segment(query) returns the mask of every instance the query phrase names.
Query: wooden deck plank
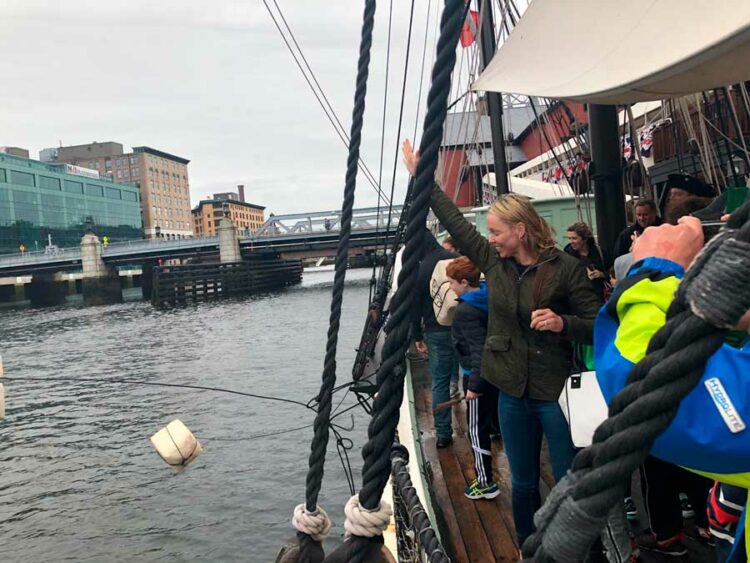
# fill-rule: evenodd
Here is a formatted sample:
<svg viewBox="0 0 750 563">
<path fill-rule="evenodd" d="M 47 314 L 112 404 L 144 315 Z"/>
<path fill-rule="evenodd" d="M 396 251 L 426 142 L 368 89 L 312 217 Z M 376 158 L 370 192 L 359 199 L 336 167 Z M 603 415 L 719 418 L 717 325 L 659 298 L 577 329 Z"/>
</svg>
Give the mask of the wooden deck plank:
<svg viewBox="0 0 750 563">
<path fill-rule="evenodd" d="M 507 495 L 503 500 L 499 497 L 490 501 L 471 501 L 464 496 L 464 488 L 474 478 L 473 459 L 467 431 L 467 424 L 464 405 L 454 410 L 454 444 L 449 448 L 438 450 L 435 445 L 429 374 L 426 365 L 412 364 L 412 371 L 416 407 L 425 458 L 431 466 L 433 495 L 437 505 L 436 510 L 443 518 L 441 534 L 445 547 L 455 562 L 515 561 L 517 553 L 510 506 L 509 486 L 504 487 L 502 495 Z"/>
<path fill-rule="evenodd" d="M 441 450 L 439 455 L 452 505 L 453 510 L 460 523 L 460 530 L 464 543 L 467 547 L 468 561 L 475 563 L 491 561 L 494 559 L 494 554 L 475 503 L 466 498 L 463 493 L 464 489 L 468 483 L 464 476 L 457 457 L 452 447 Z"/>
<path fill-rule="evenodd" d="M 492 550 L 495 561 L 516 561 L 517 548 L 513 539 L 515 535 L 509 503 L 504 503 L 501 489 L 501 495 L 491 500 L 471 500 L 463 496 L 458 502 L 463 504 L 470 503 L 475 509 L 479 515 L 484 534 L 488 541 Z M 453 449 L 466 483 L 471 482 L 475 477 L 474 459 L 469 440 L 456 439 Z M 508 525 L 509 520 L 511 524 L 509 529 Z M 508 512 L 504 516 L 503 511 Z M 508 522 L 506 516 L 510 517 Z"/>
<path fill-rule="evenodd" d="M 417 421 L 420 431 L 424 458 L 428 466 L 429 485 L 436 505 L 434 509 L 438 520 L 434 525 L 440 529 L 442 543 L 452 560 L 458 563 L 467 563 L 469 559 L 461 534 L 459 523 L 453 510 L 444 475 L 437 452 L 432 412 L 431 394 L 429 386 L 429 374 L 427 369 L 426 362 L 412 362 L 411 366 Z"/>
</svg>

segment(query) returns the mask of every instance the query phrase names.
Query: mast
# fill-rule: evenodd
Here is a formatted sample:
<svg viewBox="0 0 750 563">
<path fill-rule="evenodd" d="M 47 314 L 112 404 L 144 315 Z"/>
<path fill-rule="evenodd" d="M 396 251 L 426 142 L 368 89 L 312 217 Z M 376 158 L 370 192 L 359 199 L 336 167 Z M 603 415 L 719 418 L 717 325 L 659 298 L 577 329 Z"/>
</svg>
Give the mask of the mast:
<svg viewBox="0 0 750 563">
<path fill-rule="evenodd" d="M 508 193 L 509 191 L 507 175 L 508 169 L 506 157 L 502 117 L 503 113 L 502 94 L 495 92 L 485 92 L 490 120 L 495 173 L 498 195 Z M 480 40 L 480 45 L 482 65 L 482 70 L 487 66 L 494 55 L 496 48 L 495 31 L 492 10 L 492 2 L 485 0 L 478 0 L 482 19 L 480 26 L 481 33 Z"/>
<path fill-rule="evenodd" d="M 625 213 L 621 169 L 619 125 L 616 107 L 611 105 L 588 104 L 591 154 L 593 166 L 594 195 L 597 220 L 597 229 L 598 241 L 604 255 L 605 263 L 612 264 L 614 259 L 614 247 L 617 236 L 625 227 Z"/>
</svg>

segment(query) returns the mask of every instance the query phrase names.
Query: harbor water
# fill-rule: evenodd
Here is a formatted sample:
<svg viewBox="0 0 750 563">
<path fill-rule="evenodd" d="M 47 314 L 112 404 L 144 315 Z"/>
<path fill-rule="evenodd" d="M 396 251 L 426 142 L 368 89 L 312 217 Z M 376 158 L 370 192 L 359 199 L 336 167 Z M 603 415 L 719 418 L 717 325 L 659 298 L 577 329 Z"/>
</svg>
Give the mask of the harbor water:
<svg viewBox="0 0 750 563">
<path fill-rule="evenodd" d="M 314 412 L 297 405 L 206 391 L 82 381 L 86 378 L 126 378 L 147 381 L 213 386 L 306 402 L 319 391 L 334 274 L 330 269 L 305 272 L 303 284 L 279 292 L 162 311 L 141 300 L 137 289 L 124 304 L 88 308 L 74 302 L 51 309 L 32 309 L 22 305 L 0 308 L 0 351 L 5 365 L 6 417 L 0 424 L 0 559 L 11 563 L 175 561 L 272 562 L 280 544 L 292 537 L 291 516 L 294 505 L 303 502 Z M 337 359 L 339 384 L 350 380 L 352 363 L 366 313 L 371 270 L 348 271 Z M 202 442 L 205 452 L 183 473 L 178 475 L 159 458 L 148 439 L 153 433 L 176 417 L 182 420 Z M 350 493 L 334 442 L 330 443 L 320 502 L 335 522 L 328 548 L 343 539 L 343 506 Z M 361 485 L 361 447 L 366 436 L 367 415 L 359 407 L 337 418 L 355 444 L 349 455 L 357 488 Z M 343 391 L 333 398 L 341 410 L 357 402 Z M 62 381 L 13 381 L 13 377 L 66 378 Z"/>
</svg>

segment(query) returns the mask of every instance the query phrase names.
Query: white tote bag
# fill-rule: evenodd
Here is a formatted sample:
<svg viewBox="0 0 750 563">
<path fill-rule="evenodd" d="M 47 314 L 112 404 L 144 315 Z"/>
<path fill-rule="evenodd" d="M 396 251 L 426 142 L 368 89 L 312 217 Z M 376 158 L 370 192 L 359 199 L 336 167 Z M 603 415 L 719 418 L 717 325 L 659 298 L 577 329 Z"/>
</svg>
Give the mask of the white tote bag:
<svg viewBox="0 0 750 563">
<path fill-rule="evenodd" d="M 559 398 L 559 404 L 568 423 L 573 443 L 576 448 L 583 448 L 592 444 L 593 435 L 595 430 L 608 416 L 608 406 L 599 386 L 595 371 L 585 371 L 572 374 L 566 381 L 565 386 Z"/>
</svg>

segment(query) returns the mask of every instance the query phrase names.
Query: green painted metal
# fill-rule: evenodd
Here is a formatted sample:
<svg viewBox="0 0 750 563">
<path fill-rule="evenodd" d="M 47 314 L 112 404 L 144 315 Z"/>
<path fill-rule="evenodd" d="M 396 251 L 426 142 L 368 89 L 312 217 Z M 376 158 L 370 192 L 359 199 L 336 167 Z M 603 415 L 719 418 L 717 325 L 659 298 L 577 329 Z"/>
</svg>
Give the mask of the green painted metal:
<svg viewBox="0 0 750 563">
<path fill-rule="evenodd" d="M 532 200 L 532 203 L 537 211 L 555 230 L 557 241 L 561 248 L 567 244 L 566 232 L 568 226 L 580 220 L 575 197 L 561 198 Z M 586 206 L 585 202 L 580 201 L 580 216 L 596 233 L 596 215 L 592 199 L 590 206 Z M 489 207 L 474 208 L 477 229 L 484 237 L 488 236 L 486 218 Z"/>
</svg>

